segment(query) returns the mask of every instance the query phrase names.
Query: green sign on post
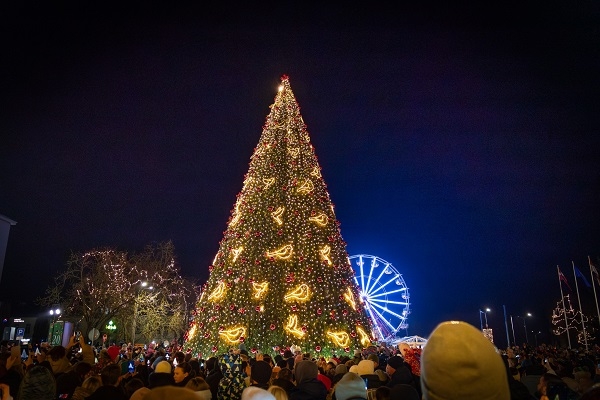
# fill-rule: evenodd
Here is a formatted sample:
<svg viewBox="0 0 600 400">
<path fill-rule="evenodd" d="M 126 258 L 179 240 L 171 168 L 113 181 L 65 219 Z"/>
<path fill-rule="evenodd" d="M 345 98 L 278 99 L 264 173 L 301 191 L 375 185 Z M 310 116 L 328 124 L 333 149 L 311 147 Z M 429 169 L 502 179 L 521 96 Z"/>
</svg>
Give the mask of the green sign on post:
<svg viewBox="0 0 600 400">
<path fill-rule="evenodd" d="M 50 324 L 50 328 L 49 331 L 48 336 L 50 339 L 49 341 L 51 346 L 55 346 L 62 345 L 62 340 L 64 329 L 64 321 L 57 321 L 55 322 Z"/>
</svg>

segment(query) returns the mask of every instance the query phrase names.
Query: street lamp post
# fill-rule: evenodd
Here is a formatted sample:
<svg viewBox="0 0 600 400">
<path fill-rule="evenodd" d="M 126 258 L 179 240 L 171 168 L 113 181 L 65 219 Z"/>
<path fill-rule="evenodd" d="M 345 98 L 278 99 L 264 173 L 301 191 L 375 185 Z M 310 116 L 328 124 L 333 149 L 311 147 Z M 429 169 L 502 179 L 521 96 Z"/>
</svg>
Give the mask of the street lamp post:
<svg viewBox="0 0 600 400">
<path fill-rule="evenodd" d="M 141 282 L 139 291 L 136 294 L 136 296 L 134 300 L 134 308 L 132 324 L 132 346 L 135 346 L 135 337 L 136 329 L 138 314 L 138 302 L 139 294 L 144 290 L 153 290 L 154 288 L 146 282 L 144 281 L 145 282 Z"/>
<path fill-rule="evenodd" d="M 528 334 L 527 330 L 526 321 L 525 317 L 517 316 L 515 317 L 520 318 L 524 321 L 523 322 L 525 334 L 525 343 L 529 344 L 528 343 Z M 532 314 L 527 312 L 526 317 L 532 317 Z M 513 329 L 513 336 L 514 334 L 514 327 Z M 511 319 L 511 324 L 512 322 L 512 317 Z"/>
<path fill-rule="evenodd" d="M 513 317 L 514 316 L 510 315 L 511 327 L 513 339 L 513 345 L 516 345 L 516 342 L 514 328 Z"/>
<path fill-rule="evenodd" d="M 526 322 L 525 318 L 521 318 L 523 319 L 525 334 L 526 343 L 528 344 L 528 336 L 527 331 Z M 527 313 L 526 316 L 531 317 L 532 315 L 531 313 Z"/>
<path fill-rule="evenodd" d="M 484 315 L 485 319 L 485 328 L 488 329 L 488 323 L 487 316 L 487 312 L 490 312 L 491 310 L 490 308 L 486 308 L 485 311 L 479 310 L 480 322 L 480 327 L 483 332 L 483 325 L 482 314 Z"/>
<path fill-rule="evenodd" d="M 49 313 L 52 317 L 52 323 L 51 336 L 49 341 L 51 346 L 53 346 L 61 344 L 59 340 L 59 343 L 55 343 L 55 337 L 54 339 L 55 334 L 56 320 L 60 317 L 61 313 L 61 310 L 58 305 L 55 305 L 49 312 Z"/>
</svg>

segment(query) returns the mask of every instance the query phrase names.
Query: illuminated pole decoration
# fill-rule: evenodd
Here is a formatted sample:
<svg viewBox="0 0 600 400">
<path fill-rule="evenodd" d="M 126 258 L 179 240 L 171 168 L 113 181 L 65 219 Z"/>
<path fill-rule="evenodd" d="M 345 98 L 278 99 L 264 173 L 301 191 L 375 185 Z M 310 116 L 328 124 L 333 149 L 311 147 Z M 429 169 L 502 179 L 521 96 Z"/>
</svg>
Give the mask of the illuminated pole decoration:
<svg viewBox="0 0 600 400">
<path fill-rule="evenodd" d="M 493 344 L 493 330 L 489 328 L 488 324 L 487 313 L 492 311 L 489 307 L 484 310 L 479 309 L 480 323 L 481 329 L 485 337 L 486 336 Z M 484 316 L 485 320 L 485 329 L 483 326 L 482 315 Z"/>
<path fill-rule="evenodd" d="M 349 353 L 368 346 L 373 338 L 372 328 L 362 303 L 336 215 L 313 147 L 287 76 L 284 76 L 263 128 L 259 141 L 251 157 L 249 168 L 235 202 L 217 253 L 209 269 L 210 275 L 204 286 L 183 348 L 207 358 L 243 344 L 248 350 L 272 352 L 274 348 L 283 350 L 294 345 L 306 352 L 325 355 Z"/>
<path fill-rule="evenodd" d="M 49 312 L 52 318 L 52 322 L 50 336 L 50 345 L 53 346 L 62 345 L 62 328 L 57 332 L 56 328 L 57 324 L 57 319 L 60 318 L 62 312 L 59 305 L 54 305 Z"/>
</svg>

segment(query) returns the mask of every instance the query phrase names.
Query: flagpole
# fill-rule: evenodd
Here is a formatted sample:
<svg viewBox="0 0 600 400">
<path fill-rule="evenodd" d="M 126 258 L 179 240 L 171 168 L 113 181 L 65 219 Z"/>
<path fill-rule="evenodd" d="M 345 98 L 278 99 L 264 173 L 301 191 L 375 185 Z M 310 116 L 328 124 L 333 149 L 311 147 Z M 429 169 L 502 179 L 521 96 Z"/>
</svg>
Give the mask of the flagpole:
<svg viewBox="0 0 600 400">
<path fill-rule="evenodd" d="M 562 288 L 561 277 L 561 273 L 558 265 L 557 264 L 557 269 L 559 281 L 559 285 L 560 289 L 562 302 L 563 306 L 563 312 L 565 320 L 565 324 L 568 341 L 568 346 L 569 350 L 571 348 L 571 344 L 569 330 L 568 322 L 567 317 L 566 308 L 564 300 L 564 296 Z"/>
<path fill-rule="evenodd" d="M 600 322 L 600 309 L 598 304 L 598 300 L 596 291 L 594 275 L 594 270 L 596 273 L 596 275 L 598 275 L 598 271 L 592 265 L 590 256 L 588 254 L 588 261 L 590 269 L 590 273 L 591 275 L 595 301 L 597 310 L 599 324 Z M 598 276 L 595 277 L 598 278 Z"/>
<path fill-rule="evenodd" d="M 584 317 L 582 309 L 578 287 L 577 276 L 575 273 L 575 266 L 573 260 L 572 263 L 574 276 L 577 294 L 579 304 L 580 308 L 581 320 L 584 337 L 584 340 L 586 351 L 588 351 L 588 347 L 587 336 L 584 321 Z"/>
</svg>

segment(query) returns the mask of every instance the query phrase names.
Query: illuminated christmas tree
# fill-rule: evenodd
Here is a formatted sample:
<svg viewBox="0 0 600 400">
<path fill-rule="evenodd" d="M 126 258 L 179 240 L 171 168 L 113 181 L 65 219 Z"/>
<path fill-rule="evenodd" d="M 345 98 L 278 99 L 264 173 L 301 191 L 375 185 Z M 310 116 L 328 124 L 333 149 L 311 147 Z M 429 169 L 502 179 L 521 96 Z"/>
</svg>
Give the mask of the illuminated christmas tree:
<svg viewBox="0 0 600 400">
<path fill-rule="evenodd" d="M 210 276 L 204 285 L 184 347 L 204 357 L 222 353 L 243 343 L 249 351 L 273 352 L 294 345 L 309 353 L 327 355 L 349 352 L 369 346 L 372 338 L 371 326 L 360 300 L 353 272 L 329 195 L 309 136 L 287 76 L 283 76 L 280 87 L 265 123 L 260 140 L 251 157 L 250 165 L 213 263 L 209 268 Z"/>
</svg>

